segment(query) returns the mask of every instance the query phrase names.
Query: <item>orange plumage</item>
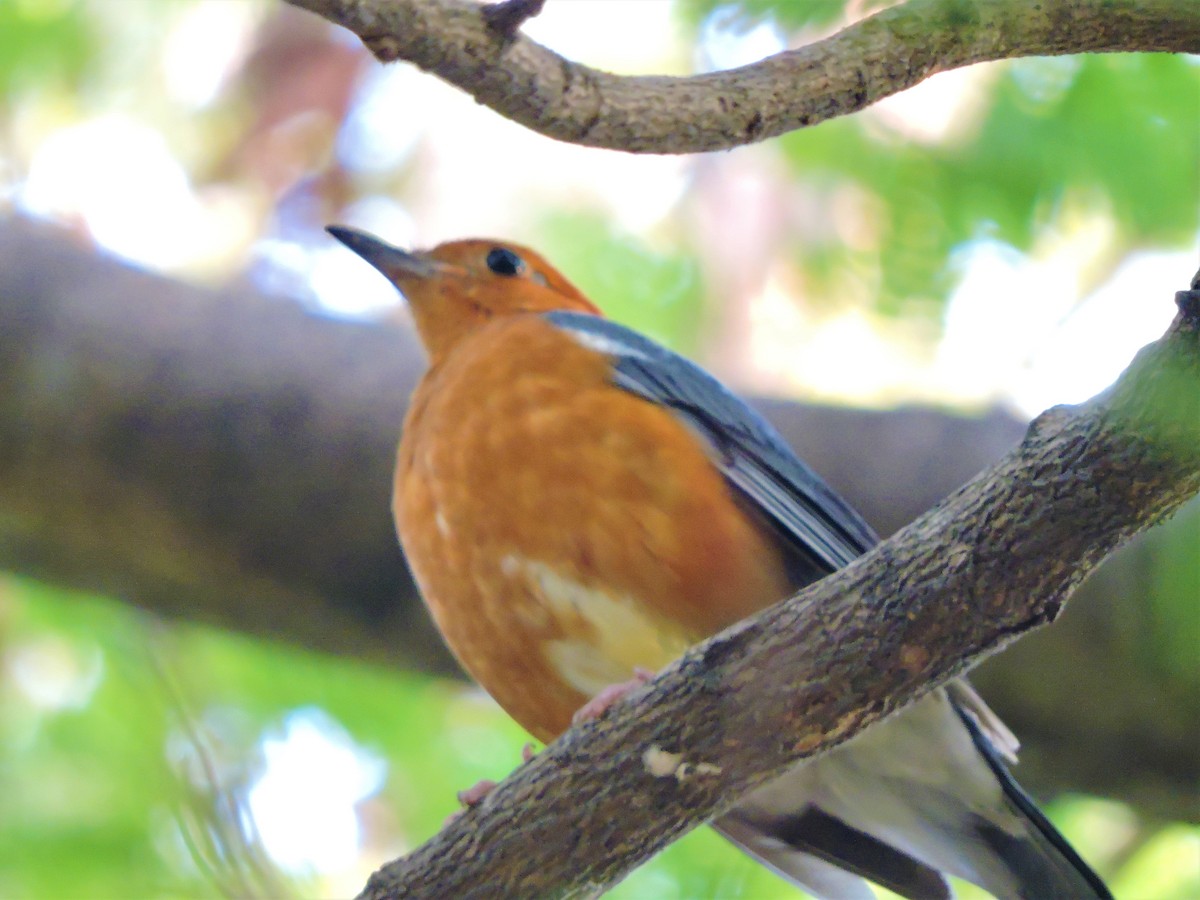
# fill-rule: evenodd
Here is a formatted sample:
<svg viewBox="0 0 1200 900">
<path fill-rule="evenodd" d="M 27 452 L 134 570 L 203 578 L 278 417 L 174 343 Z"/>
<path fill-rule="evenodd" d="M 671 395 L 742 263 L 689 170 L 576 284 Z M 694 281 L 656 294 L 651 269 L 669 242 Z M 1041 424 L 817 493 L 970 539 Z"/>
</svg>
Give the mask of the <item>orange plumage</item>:
<svg viewBox="0 0 1200 900">
<path fill-rule="evenodd" d="M 574 712 L 608 686 L 670 662 L 687 647 L 848 562 L 876 541 L 868 526 L 789 451 L 770 427 L 698 368 L 601 315 L 576 288 L 531 250 L 490 241 L 458 241 L 410 254 L 348 228 L 330 232 L 386 275 L 406 296 L 431 363 L 413 396 L 398 452 L 393 508 L 400 538 L 422 595 L 450 647 L 471 675 L 517 720 L 543 741 L 567 728 Z M 944 871 L 972 880 L 1003 896 L 1108 896 L 1102 884 L 1013 783 L 999 758 L 1015 751 L 1015 740 L 964 681 L 958 681 L 813 763 L 799 767 L 749 797 L 715 824 L 727 837 L 792 880 L 825 897 L 865 896 L 862 875 L 912 897 L 947 896 Z"/>
<path fill-rule="evenodd" d="M 691 644 L 789 593 L 781 561 L 763 527 L 735 504 L 730 490 L 686 426 L 668 411 L 611 386 L 608 360 L 534 314 L 553 309 L 600 312 L 532 250 L 516 250 L 526 269 L 519 277 L 498 275 L 485 268 L 490 242 L 467 240 L 441 246 L 423 259 L 436 267 L 437 277 L 395 273 L 430 354 L 430 369 L 413 394 L 398 454 L 393 508 L 402 544 L 432 615 L 464 668 L 517 720 L 544 742 L 562 731 L 591 695 L 583 668 L 594 667 L 593 685 L 624 680 L 638 667 L 659 668 Z M 625 630 L 611 666 L 589 658 L 603 656 L 604 615 L 648 628 L 642 639 Z M 639 608 L 626 616 L 609 606 L 549 597 L 575 590 L 606 595 Z M 586 659 L 572 667 L 572 654 Z"/>
<path fill-rule="evenodd" d="M 402 542 L 432 614 L 462 663 L 510 714 L 543 741 L 562 731 L 590 693 L 561 669 L 570 646 L 602 653 L 590 607 L 545 596 L 554 589 L 604 592 L 641 605 L 645 624 L 663 632 L 602 679 L 608 683 L 629 678 L 635 666 L 660 667 L 688 645 L 788 593 L 781 565 L 767 537 L 734 505 L 728 489 L 684 425 L 668 412 L 609 386 L 605 360 L 539 319 L 516 317 L 497 320 L 461 341 L 453 352 L 436 362 L 415 393 L 403 433 L 395 482 L 394 510 Z M 633 646 L 636 635 L 622 635 Z"/>
</svg>

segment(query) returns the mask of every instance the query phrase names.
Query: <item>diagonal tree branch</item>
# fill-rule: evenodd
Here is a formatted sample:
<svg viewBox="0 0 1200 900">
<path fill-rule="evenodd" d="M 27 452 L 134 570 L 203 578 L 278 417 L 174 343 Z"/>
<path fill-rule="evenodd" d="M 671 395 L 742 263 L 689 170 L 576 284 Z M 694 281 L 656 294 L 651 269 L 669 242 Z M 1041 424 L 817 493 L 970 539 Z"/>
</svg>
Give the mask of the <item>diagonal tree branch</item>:
<svg viewBox="0 0 1200 900">
<path fill-rule="evenodd" d="M 116 597 L 169 618 L 182 618 L 394 668 L 449 673 L 455 669 L 405 574 L 385 501 L 403 406 L 423 366 L 413 335 L 382 323 L 351 323 L 311 314 L 292 302 L 240 290 L 208 291 L 130 268 L 83 247 L 52 228 L 14 220 L 0 223 L 0 566 L 47 583 Z M 1200 719 L 1194 690 L 1175 668 L 1158 665 L 1164 635 L 1162 586 L 1186 579 L 1200 535 L 1200 502 L 1190 512 L 1123 548 L 1086 582 L 1061 622 L 995 657 L 973 674 L 991 705 L 1023 738 L 1021 780 L 1035 792 L 1080 791 L 1118 798 L 1157 818 L 1199 818 L 1194 792 L 1200 764 L 1192 750 Z M 759 407 L 803 456 L 885 536 L 910 521 L 1019 442 L 1024 425 L 998 410 L 978 419 L 917 406 L 883 411 L 758 401 Z"/>
<path fill-rule="evenodd" d="M 1113 548 L 1172 514 L 1200 488 L 1200 272 L 1189 291 L 1177 294 L 1179 313 L 1165 336 L 1142 351 L 1114 386 L 1085 405 L 1053 408 L 1033 422 L 1021 446 L 939 505 L 850 566 L 796 596 L 695 648 L 606 718 L 572 729 L 423 847 L 372 875 L 362 898 L 519 896 L 560 897 L 590 895 L 611 885 L 670 842 L 796 761 L 828 749 L 971 666 L 1021 634 L 1055 619 L 1071 591 Z"/>
<path fill-rule="evenodd" d="M 456 86 L 504 116 L 548 137 L 583 145 L 645 153 L 689 153 L 727 149 L 762 140 L 855 111 L 916 84 L 935 73 L 980 62 L 1040 55 L 1129 51 L 1200 52 L 1200 4 L 1186 0 L 912 0 L 851 25 L 827 39 L 736 69 L 687 77 L 613 75 L 565 59 L 523 35 L 491 26 L 482 6 L 471 0 L 286 0 L 352 30 L 381 61 L 406 60 Z"/>
</svg>

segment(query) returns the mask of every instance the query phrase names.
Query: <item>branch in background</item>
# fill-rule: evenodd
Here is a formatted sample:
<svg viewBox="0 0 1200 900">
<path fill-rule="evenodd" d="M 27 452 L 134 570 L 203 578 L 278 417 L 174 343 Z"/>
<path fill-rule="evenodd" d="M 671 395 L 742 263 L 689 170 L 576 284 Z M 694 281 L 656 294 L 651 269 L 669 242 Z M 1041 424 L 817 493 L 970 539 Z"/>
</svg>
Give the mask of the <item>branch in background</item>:
<svg viewBox="0 0 1200 900">
<path fill-rule="evenodd" d="M 162 614 L 280 638 L 325 651 L 444 673 L 456 671 L 406 577 L 388 509 L 395 444 L 409 390 L 425 366 L 415 336 L 394 327 L 370 326 L 313 315 L 294 302 L 241 289 L 217 293 L 143 273 L 74 245 L 45 227 L 0 221 L 0 565 L 50 583 L 117 597 Z"/>
<path fill-rule="evenodd" d="M 1200 490 L 1200 290 L 1178 293 L 1179 314 L 1163 339 L 1144 349 L 1111 390 L 1078 407 L 1056 407 L 1036 419 L 1019 447 L 934 509 L 849 566 L 779 605 L 694 648 L 605 718 L 573 728 L 426 844 L 375 873 L 361 896 L 367 900 L 495 896 L 588 897 L 613 884 L 671 842 L 797 761 L 830 749 L 1035 627 L 1053 620 L 1075 586 L 1115 547 L 1170 515 Z"/>
<path fill-rule="evenodd" d="M 394 449 L 406 399 L 422 367 L 415 337 L 397 328 L 311 315 L 292 302 L 244 292 L 215 293 L 131 269 L 70 242 L 51 229 L 12 221 L 0 225 L 0 566 L 48 583 L 117 597 L 153 612 L 402 669 L 448 674 L 456 671 L 405 573 L 386 506 Z M 1192 798 L 1200 767 L 1192 746 L 1200 725 L 1200 702 L 1172 668 L 1157 665 L 1163 629 L 1155 585 L 1189 562 L 1200 539 L 1200 504 L 1188 519 L 1155 530 L 1118 554 L 1087 582 L 1061 622 L 984 665 L 975 675 L 997 712 L 1014 726 L 1024 742 L 1022 781 L 1045 796 L 1068 789 L 1117 797 L 1161 818 L 1200 818 Z M 772 400 L 758 405 L 808 461 L 885 535 L 912 520 L 1018 442 L 1024 425 L 999 411 L 977 419 L 921 408 L 879 411 L 817 407 Z"/>
<path fill-rule="evenodd" d="M 286 0 L 352 30 L 381 61 L 407 60 L 462 90 L 505 117 L 545 136 L 582 145 L 646 153 L 690 153 L 727 149 L 773 137 L 855 111 L 916 84 L 936 73 L 980 62 L 1030 56 L 1129 51 L 1200 52 L 1200 4 L 1185 0 L 911 0 L 865 19 L 824 40 L 736 69 L 687 77 L 613 75 L 566 60 L 527 37 L 490 26 L 486 8 L 470 0 Z"/>
<path fill-rule="evenodd" d="M 162 615 L 204 622 L 392 666 L 448 674 L 456 670 L 407 576 L 388 510 L 395 448 L 408 398 L 425 364 L 415 335 L 388 324 L 344 321 L 310 313 L 296 303 L 243 290 L 213 292 L 133 269 L 67 241 L 52 229 L 18 221 L 0 222 L 0 512 L 0 567 L 55 584 L 125 599 Z M 980 421 L 919 408 L 889 414 L 773 403 L 764 408 L 794 445 L 886 534 L 912 519 L 1012 446 L 1024 428 L 1000 412 Z"/>
</svg>

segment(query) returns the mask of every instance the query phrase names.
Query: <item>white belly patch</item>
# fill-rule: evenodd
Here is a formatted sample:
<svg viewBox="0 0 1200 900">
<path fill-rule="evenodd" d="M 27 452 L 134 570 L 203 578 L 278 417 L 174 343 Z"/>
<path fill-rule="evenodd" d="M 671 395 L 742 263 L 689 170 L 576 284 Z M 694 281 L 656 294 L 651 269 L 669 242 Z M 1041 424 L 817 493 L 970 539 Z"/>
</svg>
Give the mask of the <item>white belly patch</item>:
<svg viewBox="0 0 1200 900">
<path fill-rule="evenodd" d="M 552 618 L 562 623 L 569 636 L 544 640 L 540 648 L 546 659 L 568 684 L 590 698 L 610 685 L 630 679 L 638 667 L 656 671 L 682 654 L 691 642 L 674 622 L 649 612 L 630 595 L 613 593 L 584 585 L 561 575 L 544 563 L 508 555 L 501 563 L 506 574 L 525 578 Z"/>
</svg>

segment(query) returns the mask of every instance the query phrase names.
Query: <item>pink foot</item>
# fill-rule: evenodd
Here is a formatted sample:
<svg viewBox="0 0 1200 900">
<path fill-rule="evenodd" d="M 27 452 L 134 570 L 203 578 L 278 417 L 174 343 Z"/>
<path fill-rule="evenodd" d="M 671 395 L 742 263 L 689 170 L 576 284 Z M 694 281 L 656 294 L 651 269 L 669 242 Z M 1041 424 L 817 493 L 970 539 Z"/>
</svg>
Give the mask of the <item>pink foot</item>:
<svg viewBox="0 0 1200 900">
<path fill-rule="evenodd" d="M 479 804 L 497 785 L 495 781 L 484 779 L 469 788 L 457 793 L 457 798 L 464 807 L 450 814 L 443 822 L 444 828 L 461 816 L 465 810 Z"/>
<path fill-rule="evenodd" d="M 498 782 L 488 779 L 482 779 L 469 788 L 457 793 L 457 799 L 466 809 L 476 806 L 496 788 Z M 522 747 L 521 754 L 523 763 L 529 763 L 536 755 L 534 742 L 528 742 Z M 454 812 L 444 820 L 443 827 L 449 824 L 461 816 L 465 809 Z"/>
<path fill-rule="evenodd" d="M 497 786 L 497 782 L 488 779 L 484 779 L 479 781 L 474 785 L 469 788 L 457 793 L 457 798 L 462 805 L 469 808 L 478 805 Z"/>
<path fill-rule="evenodd" d="M 594 697 L 576 711 L 572 718 L 572 723 L 577 724 L 597 718 L 604 714 L 610 707 L 638 688 L 643 686 L 655 677 L 655 673 L 651 671 L 637 666 L 634 671 L 634 677 L 628 681 L 607 686 Z"/>
</svg>

